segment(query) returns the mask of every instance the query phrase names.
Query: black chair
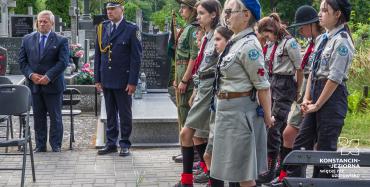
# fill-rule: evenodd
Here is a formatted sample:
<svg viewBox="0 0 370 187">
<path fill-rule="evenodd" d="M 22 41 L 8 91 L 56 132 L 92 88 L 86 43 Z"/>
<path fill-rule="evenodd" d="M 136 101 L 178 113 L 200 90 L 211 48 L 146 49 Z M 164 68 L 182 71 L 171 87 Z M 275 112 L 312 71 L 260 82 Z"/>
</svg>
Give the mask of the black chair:
<svg viewBox="0 0 370 187">
<path fill-rule="evenodd" d="M 365 179 L 367 180 L 352 178 L 347 179 L 337 178 L 306 178 L 305 174 L 307 165 L 324 166 L 330 166 L 334 164 L 343 164 L 354 165 L 362 167 L 370 167 L 370 152 L 352 152 L 320 151 L 316 151 L 294 150 L 288 154 L 285 158 L 283 162 L 284 165 L 298 165 L 302 166 L 302 176 L 298 177 L 288 177 L 284 178 L 283 183 L 279 186 L 286 187 L 326 187 L 330 186 L 341 187 L 370 187 L 370 179 Z M 336 161 L 341 160 L 343 161 Z"/>
<path fill-rule="evenodd" d="M 33 154 L 29 121 L 29 115 L 30 107 L 31 99 L 30 101 L 31 94 L 29 88 L 25 86 L 21 85 L 0 85 L 0 105 L 1 103 L 0 111 L 0 115 L 5 115 L 10 116 L 8 115 L 20 116 L 26 112 L 25 119 L 26 123 L 22 123 L 24 131 L 24 136 L 18 139 L 0 140 L 0 147 L 16 147 L 21 146 L 23 147 L 22 152 L 24 153 L 4 153 L 0 154 L 1 155 L 12 156 L 19 155 L 23 155 L 22 168 L 0 168 L 0 170 L 22 170 L 21 181 L 21 186 L 24 187 L 25 178 L 26 160 L 28 148 L 27 150 L 27 143 L 29 146 L 29 152 L 31 159 L 31 164 L 33 181 L 35 182 L 36 180 Z"/>
<path fill-rule="evenodd" d="M 67 114 L 70 118 L 70 150 L 72 150 L 72 143 L 75 142 L 74 137 L 74 117 L 75 115 L 79 115 L 81 114 L 81 110 L 75 110 L 74 111 L 73 106 L 79 104 L 80 102 L 80 97 L 79 99 L 80 92 L 78 89 L 74 88 L 67 88 L 63 93 L 64 97 L 63 98 L 63 103 L 62 101 L 63 106 L 67 106 L 69 108 L 65 110 L 62 110 L 62 114 L 63 116 L 67 116 Z"/>
<path fill-rule="evenodd" d="M 14 138 L 13 127 L 12 117 L 11 115 L 9 116 L 0 116 L 0 123 L 4 122 L 6 122 L 6 125 L 0 124 L 0 127 L 5 127 L 6 129 L 6 133 L 5 137 L 0 137 L 1 138 L 5 138 L 7 141 L 9 138 L 9 134 L 10 136 L 10 138 Z M 12 84 L 12 83 L 7 77 L 1 76 L 0 77 L 0 85 L 7 84 Z M 8 152 L 8 148 L 6 148 L 6 153 Z"/>
</svg>

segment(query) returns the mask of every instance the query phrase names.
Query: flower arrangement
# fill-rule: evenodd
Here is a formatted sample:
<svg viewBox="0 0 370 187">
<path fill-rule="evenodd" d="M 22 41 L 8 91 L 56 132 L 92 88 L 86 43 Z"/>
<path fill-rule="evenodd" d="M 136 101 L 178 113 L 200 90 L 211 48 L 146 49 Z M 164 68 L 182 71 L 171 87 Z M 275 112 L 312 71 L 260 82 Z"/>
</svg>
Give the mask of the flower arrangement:
<svg viewBox="0 0 370 187">
<path fill-rule="evenodd" d="M 70 55 L 73 59 L 73 57 L 79 58 L 82 58 L 84 54 L 83 48 L 82 48 L 81 44 L 77 44 L 79 43 L 75 44 L 70 44 Z"/>
<path fill-rule="evenodd" d="M 90 85 L 94 84 L 94 73 L 93 69 L 90 68 L 90 63 L 85 63 L 81 68 L 81 70 L 79 74 L 77 75 L 76 79 L 76 83 L 80 85 Z"/>
</svg>

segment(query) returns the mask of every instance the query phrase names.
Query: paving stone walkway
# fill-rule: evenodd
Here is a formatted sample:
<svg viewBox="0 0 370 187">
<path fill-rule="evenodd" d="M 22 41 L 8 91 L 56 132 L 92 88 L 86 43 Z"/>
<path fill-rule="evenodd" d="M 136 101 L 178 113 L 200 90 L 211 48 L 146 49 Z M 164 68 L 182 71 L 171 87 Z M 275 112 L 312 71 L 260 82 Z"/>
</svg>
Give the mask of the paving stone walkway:
<svg viewBox="0 0 370 187">
<path fill-rule="evenodd" d="M 32 180 L 30 166 L 30 159 L 27 160 L 26 181 L 26 186 L 36 186 L 40 187 L 47 186 L 72 186 L 76 187 L 101 186 L 134 187 L 138 186 L 149 187 L 170 187 L 176 183 L 182 170 L 182 165 L 173 162 L 171 157 L 180 153 L 179 148 L 155 148 L 145 149 L 133 148 L 131 156 L 127 157 L 119 157 L 117 153 L 102 156 L 98 156 L 94 147 L 95 135 L 96 117 L 92 114 L 84 114 L 76 118 L 76 128 L 75 126 L 76 141 L 74 144 L 74 150 L 69 150 L 69 118 L 64 118 L 65 131 L 64 136 L 63 148 L 61 153 L 53 153 L 51 152 L 35 154 L 35 161 L 37 182 L 33 184 Z M 0 171 L 0 186 L 8 187 L 20 185 L 20 171 Z M 7 168 L 17 166 L 21 167 L 21 157 L 8 157 L 0 156 L 0 167 Z M 349 169 L 348 172 L 354 172 L 359 173 L 361 178 L 370 178 L 370 169 L 361 169 L 354 171 Z M 15 131 L 18 132 L 18 122 L 15 118 Z M 4 134 L 4 129 L 0 128 L 0 135 Z M 196 187 L 202 187 L 206 185 L 196 185 Z M 17 152 L 13 148 L 10 152 Z M 0 149 L 1 153 L 5 149 Z"/>
</svg>

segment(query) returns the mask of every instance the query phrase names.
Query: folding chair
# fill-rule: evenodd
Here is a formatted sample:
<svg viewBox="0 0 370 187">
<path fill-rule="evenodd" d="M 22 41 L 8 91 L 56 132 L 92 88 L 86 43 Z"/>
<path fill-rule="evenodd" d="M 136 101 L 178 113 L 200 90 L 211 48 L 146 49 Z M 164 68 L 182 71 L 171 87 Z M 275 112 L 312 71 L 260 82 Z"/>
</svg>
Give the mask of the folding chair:
<svg viewBox="0 0 370 187">
<path fill-rule="evenodd" d="M 80 92 L 78 89 L 72 88 L 67 88 L 63 93 L 64 96 L 63 99 L 62 105 L 64 106 L 68 106 L 68 109 L 64 110 L 62 110 L 62 115 L 65 116 L 69 116 L 70 118 L 70 150 L 72 150 L 72 143 L 75 142 L 74 135 L 74 116 L 79 115 L 81 114 L 81 110 L 75 110 L 74 111 L 73 106 L 78 104 L 79 102 L 80 104 L 80 97 L 79 99 Z"/>
<path fill-rule="evenodd" d="M 0 170 L 22 170 L 21 181 L 21 186 L 24 187 L 25 178 L 26 160 L 28 148 L 27 150 L 27 144 L 29 144 L 29 152 L 31 160 L 31 164 L 33 181 L 34 183 L 36 181 L 33 155 L 31 137 L 29 122 L 29 114 L 31 99 L 30 101 L 31 94 L 29 88 L 25 86 L 21 85 L 0 85 L 0 105 L 1 103 L 0 111 L 0 115 L 8 115 L 6 116 L 12 115 L 19 116 L 26 112 L 25 123 L 22 124 L 24 131 L 24 136 L 18 139 L 0 140 L 0 147 L 16 147 L 21 146 L 23 147 L 22 152 L 24 153 L 4 153 L 0 154 L 1 155 L 13 156 L 16 155 L 23 155 L 22 168 L 0 168 Z"/>
<path fill-rule="evenodd" d="M 6 125 L 0 124 L 0 127 L 5 127 L 6 129 L 6 133 L 5 137 L 0 137 L 1 138 L 5 138 L 7 141 L 9 138 L 9 134 L 11 139 L 12 138 L 14 137 L 13 130 L 13 126 L 12 117 L 11 115 L 9 116 L 0 116 L 0 123 L 4 122 L 6 122 Z M 0 85 L 7 84 L 12 84 L 12 83 L 7 77 L 1 76 L 0 77 Z M 8 152 L 8 148 L 6 148 L 6 153 Z"/>
</svg>

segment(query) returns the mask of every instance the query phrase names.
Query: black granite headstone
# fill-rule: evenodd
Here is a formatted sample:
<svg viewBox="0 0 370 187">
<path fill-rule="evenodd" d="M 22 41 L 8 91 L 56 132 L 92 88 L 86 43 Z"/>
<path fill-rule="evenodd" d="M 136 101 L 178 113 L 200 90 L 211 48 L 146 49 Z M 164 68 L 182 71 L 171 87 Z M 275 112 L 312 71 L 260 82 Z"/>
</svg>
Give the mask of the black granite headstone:
<svg viewBox="0 0 370 187">
<path fill-rule="evenodd" d="M 170 70 L 171 65 L 169 60 L 167 50 L 169 33 L 155 34 L 142 33 L 142 37 L 143 57 L 141 67 L 141 72 L 144 72 L 146 75 L 146 82 L 148 90 L 153 89 L 167 89 L 169 80 Z"/>
<path fill-rule="evenodd" d="M 4 48 L 0 47 L 0 76 L 4 76 L 6 72 L 7 62 L 7 50 Z"/>
<path fill-rule="evenodd" d="M 14 37 L 22 37 L 25 35 L 33 32 L 34 22 L 34 17 L 25 15 L 23 16 L 17 15 L 15 16 L 11 16 L 11 36 Z"/>
<path fill-rule="evenodd" d="M 7 55 L 8 53 L 7 60 L 9 72 L 11 74 L 21 74 L 21 72 L 19 68 L 18 60 L 19 52 L 20 46 L 21 48 L 22 38 L 20 37 L 0 37 L 0 47 L 7 49 Z"/>
</svg>

